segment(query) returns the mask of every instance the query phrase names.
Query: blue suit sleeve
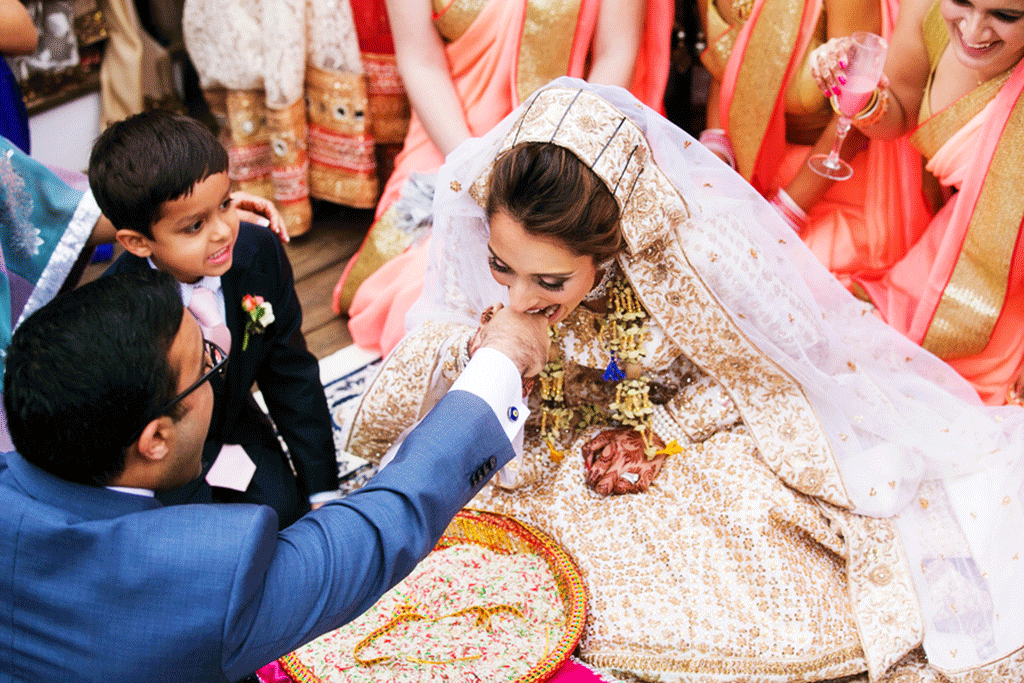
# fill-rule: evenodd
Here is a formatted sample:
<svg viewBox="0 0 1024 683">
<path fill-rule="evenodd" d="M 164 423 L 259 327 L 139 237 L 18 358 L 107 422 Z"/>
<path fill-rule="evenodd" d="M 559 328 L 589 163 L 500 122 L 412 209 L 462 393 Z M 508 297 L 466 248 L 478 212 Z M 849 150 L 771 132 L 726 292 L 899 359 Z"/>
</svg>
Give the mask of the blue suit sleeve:
<svg viewBox="0 0 1024 683">
<path fill-rule="evenodd" d="M 360 490 L 343 499 L 323 505 L 273 538 L 269 525 L 253 536 L 245 560 L 240 564 L 230 602 L 225 628 L 224 671 L 230 681 L 238 678 L 360 615 L 429 553 L 452 518 L 513 455 L 511 444 L 494 412 L 485 401 L 470 392 L 456 390 L 448 393 L 407 438 L 392 463 Z"/>
</svg>

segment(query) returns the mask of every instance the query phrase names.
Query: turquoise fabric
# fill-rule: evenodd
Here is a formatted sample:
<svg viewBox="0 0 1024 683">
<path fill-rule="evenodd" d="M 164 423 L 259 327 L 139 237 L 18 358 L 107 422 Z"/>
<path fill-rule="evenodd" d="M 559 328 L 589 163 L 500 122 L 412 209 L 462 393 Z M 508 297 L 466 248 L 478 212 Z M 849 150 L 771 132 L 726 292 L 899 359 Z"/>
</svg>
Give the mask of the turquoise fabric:
<svg viewBox="0 0 1024 683">
<path fill-rule="evenodd" d="M 21 319 L 55 296 L 75 263 L 100 214 L 90 193 L 73 188 L 56 172 L 25 154 L 7 139 L 0 137 L 0 257 L 0 264 L 6 277 L 0 278 L 0 348 L 4 356 L 13 329 Z"/>
</svg>

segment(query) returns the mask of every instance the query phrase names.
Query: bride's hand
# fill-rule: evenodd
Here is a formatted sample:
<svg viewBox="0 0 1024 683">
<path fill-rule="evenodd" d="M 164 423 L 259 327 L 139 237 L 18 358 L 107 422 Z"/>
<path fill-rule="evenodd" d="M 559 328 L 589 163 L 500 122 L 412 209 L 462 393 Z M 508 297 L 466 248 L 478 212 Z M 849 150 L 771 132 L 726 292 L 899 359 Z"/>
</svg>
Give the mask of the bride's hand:
<svg viewBox="0 0 1024 683">
<path fill-rule="evenodd" d="M 582 451 L 587 472 L 586 481 L 587 485 L 601 495 L 635 493 L 645 492 L 660 471 L 666 457 L 663 453 L 650 460 L 646 458 L 643 436 L 633 428 L 624 427 L 603 431 L 583 446 Z M 656 435 L 650 434 L 658 451 L 665 446 Z"/>
</svg>

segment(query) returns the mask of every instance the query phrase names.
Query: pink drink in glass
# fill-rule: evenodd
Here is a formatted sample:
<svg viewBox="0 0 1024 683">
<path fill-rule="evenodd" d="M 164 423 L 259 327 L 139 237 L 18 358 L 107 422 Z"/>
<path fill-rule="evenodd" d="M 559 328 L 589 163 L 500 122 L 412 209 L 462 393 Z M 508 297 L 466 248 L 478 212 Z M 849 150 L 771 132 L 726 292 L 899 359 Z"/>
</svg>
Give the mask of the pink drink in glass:
<svg viewBox="0 0 1024 683">
<path fill-rule="evenodd" d="M 833 146 L 828 154 L 816 154 L 808 158 L 808 165 L 816 174 L 835 180 L 845 180 L 852 176 L 853 168 L 839 157 L 839 151 L 850 128 L 852 118 L 861 112 L 868 102 L 883 72 L 888 42 L 880 36 L 865 32 L 855 32 L 851 37 L 846 56 L 850 65 L 844 69 L 846 82 L 839 87 L 839 94 L 832 97 L 832 101 L 840 114 Z"/>
<path fill-rule="evenodd" d="M 870 77 L 858 76 L 850 79 L 836 98 L 836 104 L 841 113 L 847 117 L 851 117 L 859 113 L 868 102 L 877 84 L 877 80 Z"/>
</svg>

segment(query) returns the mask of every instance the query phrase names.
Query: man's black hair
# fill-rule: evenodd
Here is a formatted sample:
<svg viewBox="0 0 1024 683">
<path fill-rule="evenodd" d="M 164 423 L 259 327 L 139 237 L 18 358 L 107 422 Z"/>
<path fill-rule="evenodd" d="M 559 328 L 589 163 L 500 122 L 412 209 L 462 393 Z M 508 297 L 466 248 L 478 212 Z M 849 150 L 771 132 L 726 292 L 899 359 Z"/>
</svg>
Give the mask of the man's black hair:
<svg viewBox="0 0 1024 683">
<path fill-rule="evenodd" d="M 11 438 L 19 453 L 29 462 L 62 479 L 94 486 L 106 485 L 124 471 L 127 440 L 176 395 L 177 371 L 168 363 L 168 353 L 182 323 L 183 307 L 176 281 L 166 273 L 147 268 L 140 272 L 104 277 L 54 299 L 24 321 L 15 332 L 7 352 L 4 382 L 4 399 Z"/>
</svg>

